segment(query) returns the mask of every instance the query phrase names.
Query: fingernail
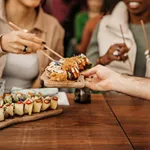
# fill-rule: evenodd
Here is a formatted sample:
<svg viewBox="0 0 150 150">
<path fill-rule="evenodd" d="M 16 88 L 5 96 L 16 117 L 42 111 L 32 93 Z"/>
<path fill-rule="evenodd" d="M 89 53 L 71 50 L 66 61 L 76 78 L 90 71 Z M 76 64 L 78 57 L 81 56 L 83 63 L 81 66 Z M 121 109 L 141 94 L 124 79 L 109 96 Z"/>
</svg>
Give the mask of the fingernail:
<svg viewBox="0 0 150 150">
<path fill-rule="evenodd" d="M 46 44 L 45 40 L 44 42 L 43 40 L 42 44 Z"/>
<path fill-rule="evenodd" d="M 146 50 L 145 53 L 145 55 L 148 55 L 149 54 L 149 50 Z"/>
</svg>

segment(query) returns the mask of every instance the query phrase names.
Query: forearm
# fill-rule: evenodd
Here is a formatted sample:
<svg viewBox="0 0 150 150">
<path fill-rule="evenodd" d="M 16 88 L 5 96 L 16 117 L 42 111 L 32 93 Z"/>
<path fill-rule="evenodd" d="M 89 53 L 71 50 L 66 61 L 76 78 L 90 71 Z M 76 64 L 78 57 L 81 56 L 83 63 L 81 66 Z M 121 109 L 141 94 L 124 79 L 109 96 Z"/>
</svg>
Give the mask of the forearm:
<svg viewBox="0 0 150 150">
<path fill-rule="evenodd" d="M 114 82 L 113 86 L 113 90 L 117 90 L 116 91 L 124 93 L 132 96 L 139 97 L 141 98 L 150 100 L 150 79 L 135 77 L 133 77 L 125 75 L 120 75 L 120 76 L 117 81 L 116 84 Z"/>
</svg>

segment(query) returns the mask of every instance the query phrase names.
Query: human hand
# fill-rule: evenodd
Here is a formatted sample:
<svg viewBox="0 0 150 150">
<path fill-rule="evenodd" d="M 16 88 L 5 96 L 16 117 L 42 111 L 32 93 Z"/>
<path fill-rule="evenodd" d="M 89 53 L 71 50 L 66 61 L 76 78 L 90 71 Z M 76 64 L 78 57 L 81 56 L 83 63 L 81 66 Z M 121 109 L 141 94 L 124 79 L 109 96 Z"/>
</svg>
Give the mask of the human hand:
<svg viewBox="0 0 150 150">
<path fill-rule="evenodd" d="M 99 64 L 106 65 L 115 60 L 118 61 L 124 61 L 128 59 L 128 55 L 127 54 L 129 50 L 127 46 L 124 44 L 115 44 L 111 46 L 108 51 L 103 57 L 99 58 L 99 60 L 97 60 L 97 64 Z"/>
<path fill-rule="evenodd" d="M 37 52 L 35 51 L 40 50 L 44 48 L 43 44 L 46 44 L 42 41 L 43 40 L 39 38 L 34 35 L 35 34 L 28 33 L 21 31 L 12 31 L 8 33 L 3 35 L 1 39 L 1 45 L 3 50 L 7 52 L 19 54 L 32 53 Z M 25 51 L 25 46 L 27 47 L 25 52 L 24 49 Z"/>
<path fill-rule="evenodd" d="M 104 91 L 114 90 L 116 88 L 114 87 L 119 80 L 120 76 L 121 75 L 112 70 L 103 66 L 99 65 L 98 65 L 94 67 L 93 68 L 82 73 L 86 78 L 87 76 L 85 84 L 86 86 L 87 87 L 93 90 Z"/>
</svg>

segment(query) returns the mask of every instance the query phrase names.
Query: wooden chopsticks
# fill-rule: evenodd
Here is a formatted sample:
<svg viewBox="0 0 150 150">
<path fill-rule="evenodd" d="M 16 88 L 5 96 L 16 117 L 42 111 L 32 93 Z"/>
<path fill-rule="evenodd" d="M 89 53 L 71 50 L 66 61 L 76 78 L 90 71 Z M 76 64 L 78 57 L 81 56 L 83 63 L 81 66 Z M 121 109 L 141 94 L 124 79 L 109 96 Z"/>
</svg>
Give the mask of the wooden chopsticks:
<svg viewBox="0 0 150 150">
<path fill-rule="evenodd" d="M 144 35 L 145 45 L 146 43 L 146 49 L 148 50 L 149 49 L 149 45 L 147 36 L 144 23 L 142 19 L 141 22 L 141 23 Z"/>
<path fill-rule="evenodd" d="M 146 47 L 145 54 L 147 60 L 150 61 L 150 56 L 149 47 L 148 38 L 146 33 L 145 26 L 143 20 L 141 20 L 142 30 L 143 28 L 144 38 Z"/>
<path fill-rule="evenodd" d="M 122 27 L 121 23 L 120 26 L 120 30 L 122 35 L 123 41 L 124 45 L 125 43 L 125 39 Z"/>
<path fill-rule="evenodd" d="M 123 43 L 126 45 L 124 34 L 123 29 L 121 23 L 120 25 L 120 30 L 122 35 Z M 128 56 L 129 65 L 132 71 L 132 65 L 130 60 Z M 126 54 L 123 54 L 127 56 L 127 52 Z"/>
<path fill-rule="evenodd" d="M 9 22 L 10 27 L 11 25 L 10 29 L 15 30 L 16 30 L 25 31 L 19 27 L 18 26 L 11 22 Z M 43 46 L 52 53 L 54 54 L 61 59 L 62 58 L 64 58 L 62 56 L 50 48 L 46 45 Z M 54 59 L 42 51 L 44 55 L 48 57 L 50 60 L 54 60 Z"/>
</svg>

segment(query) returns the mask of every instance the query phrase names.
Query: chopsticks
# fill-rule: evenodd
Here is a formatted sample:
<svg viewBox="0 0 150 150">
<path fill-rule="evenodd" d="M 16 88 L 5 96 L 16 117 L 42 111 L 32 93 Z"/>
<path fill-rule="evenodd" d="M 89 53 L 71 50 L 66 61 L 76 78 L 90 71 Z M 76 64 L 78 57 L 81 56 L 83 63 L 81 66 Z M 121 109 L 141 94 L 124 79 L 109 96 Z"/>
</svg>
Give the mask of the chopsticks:
<svg viewBox="0 0 150 150">
<path fill-rule="evenodd" d="M 146 48 L 145 55 L 147 60 L 149 61 L 150 60 L 149 51 L 149 47 L 148 38 L 146 33 L 145 26 L 143 20 L 141 20 L 142 30 L 143 28 L 144 37 Z"/>
<path fill-rule="evenodd" d="M 44 55 L 52 61 L 53 61 L 55 60 L 43 51 L 41 51 Z"/>
<path fill-rule="evenodd" d="M 124 34 L 123 29 L 121 23 L 120 25 L 120 30 L 122 35 L 123 43 L 126 45 Z M 129 65 L 132 71 L 132 65 L 130 59 L 128 57 Z M 127 52 L 126 54 L 125 52 L 124 56 L 128 56 Z"/>
<path fill-rule="evenodd" d="M 149 47 L 148 40 L 146 32 L 145 27 L 143 20 L 141 20 L 141 23 L 144 35 L 145 45 L 146 43 L 146 48 L 148 51 Z"/>
<path fill-rule="evenodd" d="M 28 31 L 25 31 L 13 23 L 11 22 L 9 22 L 10 27 L 11 25 L 10 29 L 15 30 L 17 30 L 26 32 Z M 64 58 L 59 54 L 55 52 L 55 51 L 48 47 L 49 46 L 44 45 L 44 47 L 52 53 L 54 54 L 61 59 L 62 58 Z M 46 56 L 51 60 L 55 60 L 52 58 L 48 55 L 42 51 L 45 56 Z M 48 56 L 49 56 L 50 57 L 48 57 Z"/>
<path fill-rule="evenodd" d="M 123 42 L 125 45 L 125 39 L 122 27 L 121 23 L 120 25 L 120 29 L 122 36 Z"/>
</svg>

